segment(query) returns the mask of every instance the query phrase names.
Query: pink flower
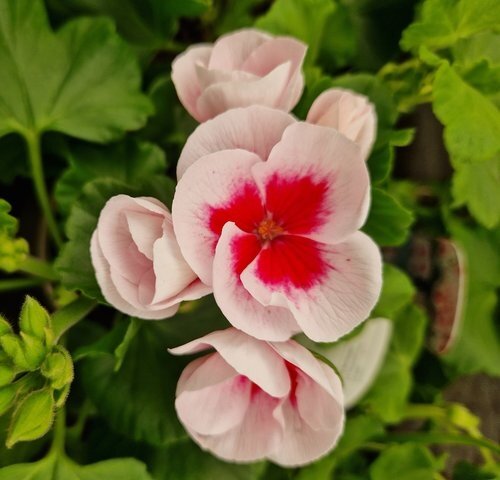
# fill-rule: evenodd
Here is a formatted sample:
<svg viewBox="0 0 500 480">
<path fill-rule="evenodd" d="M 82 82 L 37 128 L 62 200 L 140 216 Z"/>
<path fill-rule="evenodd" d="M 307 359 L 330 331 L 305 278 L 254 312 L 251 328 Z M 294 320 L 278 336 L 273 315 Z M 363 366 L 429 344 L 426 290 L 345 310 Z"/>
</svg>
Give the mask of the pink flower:
<svg viewBox="0 0 500 480">
<path fill-rule="evenodd" d="M 97 280 L 105 299 L 118 310 L 130 315 L 146 319 L 162 319 L 175 314 L 182 300 L 196 299 L 211 292 L 210 288 L 202 284 L 183 258 L 173 231 L 171 216 L 167 208 L 155 198 L 142 197 L 134 198 L 124 195 L 117 195 L 107 202 L 100 214 L 97 227 L 91 239 L 91 256 Z"/>
<path fill-rule="evenodd" d="M 358 146 L 334 129 L 295 121 L 290 115 L 268 108 L 256 106 L 227 112 L 199 127 L 187 143 L 179 164 L 181 174 L 173 204 L 173 224 L 184 258 L 203 282 L 213 286 L 216 301 L 232 325 L 261 340 L 282 341 L 301 330 L 314 341 L 334 341 L 351 330 L 366 318 L 375 304 L 381 288 L 381 260 L 378 248 L 370 238 L 358 231 L 365 221 L 369 205 L 370 186 L 367 168 Z"/>
<path fill-rule="evenodd" d="M 212 347 L 217 351 L 192 361 L 183 372 L 178 383 L 175 406 L 179 417 L 188 432 L 199 445 L 225 460 L 247 462 L 266 458 L 283 466 L 296 466 L 311 462 L 325 454 L 334 447 L 343 429 L 344 420 L 343 397 L 340 380 L 332 369 L 318 360 L 306 349 L 294 341 L 271 343 L 259 341 L 231 327 L 227 330 L 215 332 L 170 351 L 176 354 L 194 353 Z"/>
<path fill-rule="evenodd" d="M 357 143 L 360 147 L 364 158 L 368 158 L 376 136 L 377 117 L 374 107 L 365 96 L 347 90 L 336 88 L 332 88 L 322 93 L 314 102 L 309 111 L 306 122 L 335 128 L 350 139 Z"/>
<path fill-rule="evenodd" d="M 245 29 L 222 36 L 213 44 L 203 44 L 192 46 L 174 60 L 172 67 L 172 79 L 181 103 L 195 119 L 202 122 L 232 108 L 256 104 L 269 106 L 289 111 L 295 106 L 301 95 L 304 83 L 301 68 L 307 47 L 297 40 L 287 37 L 273 37 L 257 30 Z"/>
</svg>

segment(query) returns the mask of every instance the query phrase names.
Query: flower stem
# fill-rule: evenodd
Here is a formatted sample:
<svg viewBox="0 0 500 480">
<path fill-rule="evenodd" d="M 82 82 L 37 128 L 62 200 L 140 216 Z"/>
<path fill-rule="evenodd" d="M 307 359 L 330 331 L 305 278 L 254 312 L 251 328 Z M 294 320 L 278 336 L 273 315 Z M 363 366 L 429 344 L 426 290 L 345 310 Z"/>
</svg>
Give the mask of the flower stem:
<svg viewBox="0 0 500 480">
<path fill-rule="evenodd" d="M 19 267 L 19 270 L 34 276 L 42 278 L 49 281 L 58 281 L 58 276 L 51 264 L 43 260 L 30 256 L 28 256 L 21 264 Z"/>
<path fill-rule="evenodd" d="M 0 280 L 0 292 L 5 292 L 15 290 L 24 289 L 37 286 L 45 282 L 40 278 L 15 278 L 13 279 L 8 279 Z"/>
<path fill-rule="evenodd" d="M 54 426 L 52 444 L 48 456 L 55 454 L 64 455 L 65 453 L 66 422 L 66 417 L 64 407 L 57 412 Z"/>
<path fill-rule="evenodd" d="M 47 222 L 48 228 L 54 240 L 59 248 L 62 244 L 62 238 L 60 234 L 51 208 L 43 171 L 40 140 L 40 136 L 38 132 L 30 131 L 25 131 L 23 132 L 28 148 L 28 155 L 36 194 L 41 208 Z"/>
<path fill-rule="evenodd" d="M 89 314 L 94 309 L 97 304 L 95 301 L 82 296 L 77 299 L 56 312 L 52 316 L 52 324 L 55 340 L 56 341 L 68 330 Z"/>
</svg>

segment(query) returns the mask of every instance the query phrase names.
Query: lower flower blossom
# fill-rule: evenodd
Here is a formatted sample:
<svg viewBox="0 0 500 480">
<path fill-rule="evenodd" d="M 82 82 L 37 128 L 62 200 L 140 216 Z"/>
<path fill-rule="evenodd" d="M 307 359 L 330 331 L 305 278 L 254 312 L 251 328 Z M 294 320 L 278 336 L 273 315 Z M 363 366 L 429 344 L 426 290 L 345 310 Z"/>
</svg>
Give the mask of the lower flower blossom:
<svg viewBox="0 0 500 480">
<path fill-rule="evenodd" d="M 225 460 L 239 462 L 248 462 L 267 459 L 283 466 L 295 466 L 307 464 L 324 455 L 334 447 L 343 431 L 344 421 L 343 397 L 340 379 L 331 367 L 318 360 L 306 349 L 292 340 L 285 342 L 262 342 L 231 327 L 227 330 L 215 332 L 169 351 L 175 354 L 186 354 L 198 352 L 212 347 L 216 350 L 190 363 L 181 375 L 177 388 L 175 405 L 180 420 L 194 440 L 203 448 Z"/>
</svg>

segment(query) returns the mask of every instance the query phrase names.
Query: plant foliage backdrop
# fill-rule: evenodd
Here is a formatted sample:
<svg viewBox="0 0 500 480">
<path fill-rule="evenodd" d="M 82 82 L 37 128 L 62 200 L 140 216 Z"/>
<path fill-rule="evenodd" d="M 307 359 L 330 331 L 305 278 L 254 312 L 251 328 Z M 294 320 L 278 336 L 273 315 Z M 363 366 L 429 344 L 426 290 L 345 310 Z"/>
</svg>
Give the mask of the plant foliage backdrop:
<svg viewBox="0 0 500 480">
<path fill-rule="evenodd" d="M 482 434 L 478 418 L 462 404 L 445 402 L 442 389 L 461 376 L 480 372 L 500 377 L 500 340 L 497 302 L 500 279 L 500 2 L 493 0 L 143 0 L 0 0 L 0 309 L 6 317 L 0 320 L 0 480 L 27 479 L 213 479 L 384 480 L 388 478 L 473 480 L 499 478 L 499 446 Z M 293 113 L 303 120 L 315 98 L 327 88 L 342 87 L 368 96 L 378 114 L 378 135 L 368 163 L 373 197 L 365 230 L 384 251 L 384 289 L 371 317 L 389 318 L 393 331 L 388 351 L 370 389 L 348 413 L 344 434 L 336 448 L 321 460 L 303 468 L 285 469 L 267 462 L 239 465 L 219 461 L 190 440 L 177 418 L 173 404 L 177 379 L 188 361 L 166 350 L 228 325 L 212 299 L 185 303 L 175 317 L 161 322 L 142 322 L 105 306 L 90 262 L 89 243 L 104 203 L 115 194 L 154 196 L 170 207 L 175 186 L 175 166 L 184 143 L 197 124 L 179 103 L 170 76 L 172 59 L 194 43 L 211 42 L 224 33 L 252 26 L 272 34 L 294 36 L 307 44 L 304 93 Z M 459 295 L 450 299 L 444 284 L 445 308 L 438 297 L 446 269 L 438 263 L 447 244 L 459 259 Z M 446 452 L 454 444 L 465 444 L 476 450 L 475 462 L 450 462 Z M 458 319 L 446 320 L 446 311 L 460 305 Z"/>
</svg>

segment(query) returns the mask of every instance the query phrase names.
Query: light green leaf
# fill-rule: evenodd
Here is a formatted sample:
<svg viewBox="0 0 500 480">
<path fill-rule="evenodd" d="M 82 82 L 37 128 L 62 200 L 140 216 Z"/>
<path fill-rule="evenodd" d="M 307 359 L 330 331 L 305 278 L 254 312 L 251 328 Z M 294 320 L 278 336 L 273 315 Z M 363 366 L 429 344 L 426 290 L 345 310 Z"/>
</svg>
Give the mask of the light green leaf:
<svg viewBox="0 0 500 480">
<path fill-rule="evenodd" d="M 455 44 L 458 40 L 470 37 L 475 34 L 483 31 L 497 28 L 500 23 L 500 4 L 495 0 L 426 0 L 422 6 L 421 19 L 411 25 L 404 31 L 401 43 L 402 48 L 406 50 L 416 49 L 423 45 L 436 49 L 449 47 Z"/>
<path fill-rule="evenodd" d="M 17 406 L 12 417 L 6 444 L 9 449 L 18 442 L 35 440 L 45 435 L 51 428 L 54 418 L 54 401 L 52 396 L 52 392 L 48 389 L 43 389 L 30 394 L 21 402 Z"/>
<path fill-rule="evenodd" d="M 400 310 L 411 302 L 415 294 L 415 289 L 409 277 L 395 266 L 388 264 L 384 264 L 383 269 L 383 283 L 381 295 L 371 317 L 393 318 Z"/>
<path fill-rule="evenodd" d="M 45 333 L 47 328 L 50 328 L 50 317 L 47 311 L 31 296 L 27 296 L 20 313 L 20 328 L 22 332 L 33 336 L 43 342 L 47 341 Z"/>
<path fill-rule="evenodd" d="M 473 162 L 491 159 L 500 153 L 500 113 L 490 100 L 464 81 L 457 73 L 454 68 L 447 64 L 443 64 L 438 70 L 435 79 L 433 92 L 434 96 L 433 109 L 439 119 L 445 127 L 444 137 L 447 148 L 455 162 L 460 161 Z"/>
<path fill-rule="evenodd" d="M 151 476 L 147 473 L 146 466 L 137 460 L 130 458 L 122 458 L 109 460 L 85 466 L 81 466 L 75 463 L 67 457 L 56 455 L 51 455 L 37 462 L 13 465 L 0 469 L 0 480 L 118 480 L 151 480 Z"/>
<path fill-rule="evenodd" d="M 386 480 L 390 478 L 396 479 L 413 480 L 430 480 L 437 477 L 434 476 L 441 468 L 440 462 L 435 459 L 429 450 L 422 446 L 410 444 L 397 445 L 392 446 L 382 452 L 381 454 L 370 467 L 370 480 Z"/>
<path fill-rule="evenodd" d="M 65 24 L 57 33 L 53 33 L 49 25 L 43 2 L 39 0 L 0 0 L 0 109 L 0 136 L 13 132 L 34 132 L 55 131 L 91 141 L 106 142 L 119 137 L 126 131 L 141 127 L 152 110 L 150 102 L 140 91 L 140 71 L 131 51 L 115 32 L 112 23 L 105 19 L 82 18 Z"/>
<path fill-rule="evenodd" d="M 64 213 L 68 213 L 70 209 L 81 193 L 83 186 L 94 179 L 103 178 L 109 178 L 133 186 L 141 183 L 152 176 L 165 173 L 166 169 L 166 160 L 163 151 L 158 147 L 150 143 L 127 139 L 126 141 L 105 147 L 99 147 L 82 144 L 74 147 L 68 152 L 69 168 L 65 171 L 56 184 L 55 194 L 58 205 Z"/>
<path fill-rule="evenodd" d="M 499 156 L 487 161 L 473 163 L 459 164 L 454 175 L 452 185 L 452 193 L 455 200 L 455 206 L 467 205 L 470 212 L 476 219 L 480 223 L 490 229 L 500 224 L 500 153 Z"/>
<path fill-rule="evenodd" d="M 267 13 L 256 21 L 256 27 L 277 35 L 286 35 L 295 37 L 305 42 L 308 46 L 308 61 L 312 63 L 317 57 L 322 41 L 325 26 L 329 16 L 334 12 L 334 4 L 329 0 L 276 0 Z"/>
<path fill-rule="evenodd" d="M 372 198 L 370 210 L 368 218 L 362 230 L 372 237 L 380 246 L 390 246 L 402 244 L 406 239 L 409 233 L 409 229 L 414 220 L 412 213 L 401 205 L 396 199 L 386 192 L 378 188 L 372 189 Z"/>
</svg>

